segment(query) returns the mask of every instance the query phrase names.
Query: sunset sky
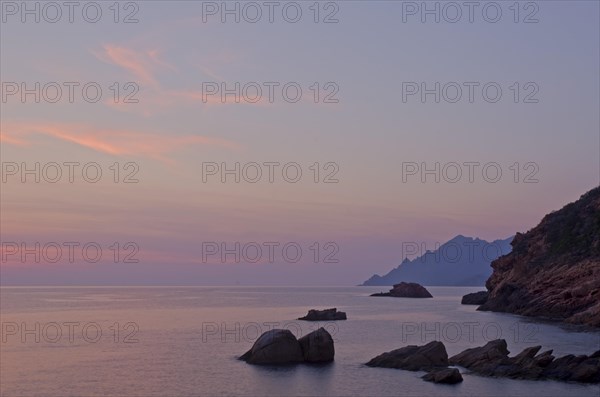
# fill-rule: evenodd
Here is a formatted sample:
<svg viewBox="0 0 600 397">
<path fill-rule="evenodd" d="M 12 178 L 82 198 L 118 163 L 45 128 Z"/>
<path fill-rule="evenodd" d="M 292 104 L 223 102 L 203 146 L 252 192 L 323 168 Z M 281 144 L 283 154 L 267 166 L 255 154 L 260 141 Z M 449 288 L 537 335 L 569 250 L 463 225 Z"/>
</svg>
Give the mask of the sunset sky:
<svg viewBox="0 0 600 397">
<path fill-rule="evenodd" d="M 476 8 L 472 24 L 465 14 L 457 23 L 421 21 L 420 14 L 410 16 L 403 2 L 365 1 L 321 3 L 317 24 L 311 2 L 301 2 L 302 16 L 297 23 L 287 23 L 278 7 L 270 24 L 266 14 L 256 23 L 210 15 L 202 2 L 143 1 L 127 9 L 122 2 L 117 24 L 108 3 L 102 3 L 102 18 L 96 23 L 86 22 L 78 8 L 71 24 L 66 14 L 56 23 L 25 21 L 3 2 L 0 59 L 2 88 L 1 131 L 2 184 L 1 191 L 2 284 L 359 284 L 375 273 L 383 274 L 402 262 L 402 242 L 425 243 L 429 249 L 459 234 L 490 240 L 505 238 L 535 226 L 547 212 L 558 209 L 600 183 L 599 4 L 594 1 L 537 2 L 539 10 L 521 8 L 517 23 L 508 3 L 502 3 L 502 19 L 490 24 Z M 36 243 L 98 243 L 102 248 L 102 259 L 95 264 L 81 259 L 77 248 L 73 264 L 64 258 L 54 263 L 5 252 L 12 243 L 34 247 Z M 403 177 L 403 165 L 463 163 L 498 164 L 503 172 L 497 183 L 486 181 L 479 166 L 471 183 L 465 173 L 455 184 L 429 175 L 423 184 L 420 173 Z M 41 168 L 48 163 L 97 163 L 103 173 L 98 183 L 86 182 L 78 166 L 71 184 L 65 172 L 56 184 L 28 175 L 25 183 L 11 165 Z M 274 261 L 269 261 L 266 248 L 257 263 L 221 259 L 220 254 L 203 258 L 203 246 L 219 243 L 278 243 Z M 237 164 L 279 162 L 271 184 L 264 166 L 262 179 L 255 183 L 204 175 L 208 163 Z M 454 81 L 463 87 L 463 97 L 455 103 L 418 95 L 406 96 L 407 83 L 426 82 L 428 88 Z M 237 104 L 233 96 L 206 95 L 206 87 L 234 87 L 237 81 L 242 87 L 252 81 L 262 86 L 262 97 L 255 101 L 253 90 Z M 292 241 L 303 249 L 298 263 L 280 258 L 280 247 Z M 502 88 L 502 96 L 495 104 L 482 99 L 481 87 L 491 82 Z M 298 183 L 290 183 L 280 174 L 283 164 L 296 163 L 302 173 Z M 102 96 L 96 103 L 83 99 L 81 86 L 90 83 L 102 88 Z M 283 99 L 282 86 L 291 82 L 302 89 L 302 97 L 295 103 Z M 22 84 L 34 91 L 36 82 L 42 87 L 52 82 L 36 104 L 33 93 L 21 98 Z M 138 263 L 121 263 L 134 249 L 121 249 L 129 241 L 140 249 L 134 256 Z M 474 102 L 468 102 L 465 82 L 476 82 Z M 265 82 L 279 83 L 270 102 Z M 120 243 L 119 263 L 114 263 L 111 244 Z M 76 83 L 72 104 L 64 81 Z M 136 103 L 122 103 L 137 85 Z M 51 104 L 56 85 L 62 86 L 62 98 Z M 534 10 L 537 23 L 522 23 Z M 339 263 L 322 263 L 329 253 Z M 131 12 L 137 23 L 122 23 Z M 114 101 L 115 83 L 119 85 L 118 104 Z M 322 23 L 329 14 L 338 23 Z M 128 175 L 138 183 L 123 183 Z M 115 162 L 120 173 L 115 184 Z M 320 260 L 314 260 L 316 242 Z M 513 99 L 518 82 L 518 103 Z"/>
</svg>

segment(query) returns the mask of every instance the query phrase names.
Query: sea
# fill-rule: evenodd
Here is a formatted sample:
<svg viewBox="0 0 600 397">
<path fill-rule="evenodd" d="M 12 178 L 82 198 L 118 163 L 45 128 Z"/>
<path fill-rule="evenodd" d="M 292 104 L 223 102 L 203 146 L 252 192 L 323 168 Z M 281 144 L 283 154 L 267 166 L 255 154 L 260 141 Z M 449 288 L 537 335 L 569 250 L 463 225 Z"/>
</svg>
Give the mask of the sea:
<svg viewBox="0 0 600 397">
<path fill-rule="evenodd" d="M 512 356 L 528 346 L 542 345 L 542 351 L 552 348 L 555 356 L 592 353 L 600 348 L 600 332 L 508 314 L 476 311 L 476 307 L 459 304 L 462 295 L 482 288 L 428 287 L 434 298 L 424 299 L 369 297 L 371 293 L 385 291 L 387 287 L 290 287 L 286 286 L 176 287 L 4 287 L 0 288 L 0 317 L 2 331 L 0 349 L 0 396 L 140 396 L 429 396 L 578 396 L 600 396 L 600 386 L 552 381 L 529 381 L 481 377 L 462 369 L 464 381 L 456 385 L 441 385 L 422 381 L 423 372 L 367 367 L 365 363 L 379 354 L 408 345 L 420 345 L 436 340 L 444 342 L 449 356 L 498 338 L 505 338 Z M 261 333 L 274 328 L 286 328 L 299 337 L 323 326 L 333 335 L 335 346 L 335 362 L 325 365 L 253 366 L 239 360 Z M 347 313 L 347 321 L 316 323 L 296 320 L 309 310 L 334 307 Z"/>
</svg>

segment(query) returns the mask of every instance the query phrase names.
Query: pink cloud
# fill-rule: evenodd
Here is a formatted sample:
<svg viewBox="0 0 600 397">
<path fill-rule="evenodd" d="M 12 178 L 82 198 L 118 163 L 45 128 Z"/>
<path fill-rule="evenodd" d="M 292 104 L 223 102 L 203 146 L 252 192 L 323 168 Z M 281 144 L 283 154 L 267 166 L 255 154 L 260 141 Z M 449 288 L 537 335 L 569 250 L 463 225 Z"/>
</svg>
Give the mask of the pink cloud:
<svg viewBox="0 0 600 397">
<path fill-rule="evenodd" d="M 6 133 L 2 133 L 0 130 L 0 142 L 17 146 L 29 146 L 30 142 L 27 141 L 8 134 Z"/>
<path fill-rule="evenodd" d="M 39 134 L 48 136 L 94 150 L 99 152 L 117 156 L 131 155 L 151 158 L 157 160 L 170 162 L 169 154 L 191 145 L 217 147 L 234 150 L 240 148 L 237 143 L 223 139 L 198 135 L 182 135 L 166 136 L 161 134 L 131 130 L 118 130 L 101 128 L 80 124 L 40 123 L 27 122 L 21 123 L 14 123 L 8 122 L 3 124 L 0 132 L 0 136 L 3 142 L 10 144 L 24 146 L 32 143 L 31 135 Z"/>
<path fill-rule="evenodd" d="M 209 95 L 204 98 L 201 90 L 165 89 L 155 75 L 164 70 L 178 71 L 175 67 L 160 58 L 160 53 L 157 49 L 138 51 L 123 46 L 104 44 L 102 51 L 93 51 L 96 57 L 104 61 L 118 66 L 128 71 L 144 90 L 140 94 L 140 102 L 134 105 L 130 104 L 116 103 L 110 99 L 104 103 L 115 110 L 129 112 L 140 113 L 146 116 L 151 116 L 162 110 L 176 106 L 195 105 L 226 105 L 226 104 L 264 106 L 270 104 L 266 95 L 255 102 L 251 102 L 241 99 L 239 104 L 229 95 L 227 102 L 222 102 L 220 95 Z M 209 65 L 197 66 L 203 73 L 211 78 L 220 82 L 225 81 L 215 70 L 220 64 L 232 62 L 236 58 L 232 53 L 223 51 L 212 58 L 202 60 Z"/>
<path fill-rule="evenodd" d="M 107 44 L 103 46 L 103 52 L 98 53 L 94 53 L 98 58 L 106 62 L 114 64 L 127 70 L 134 76 L 138 83 L 149 86 L 158 87 L 159 83 L 155 76 L 157 70 L 163 68 L 175 69 L 172 66 L 159 59 L 159 51 L 155 49 L 146 51 L 137 51 L 124 47 Z"/>
</svg>

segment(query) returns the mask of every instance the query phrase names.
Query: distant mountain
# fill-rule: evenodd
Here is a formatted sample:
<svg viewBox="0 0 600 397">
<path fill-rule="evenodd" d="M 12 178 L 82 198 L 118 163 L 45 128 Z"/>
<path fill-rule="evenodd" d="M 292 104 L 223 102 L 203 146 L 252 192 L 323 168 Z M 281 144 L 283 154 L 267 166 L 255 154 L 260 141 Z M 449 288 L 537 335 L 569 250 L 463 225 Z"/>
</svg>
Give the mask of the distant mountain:
<svg viewBox="0 0 600 397">
<path fill-rule="evenodd" d="M 512 242 L 513 252 L 492 262 L 493 273 L 486 283 L 489 294 L 488 300 L 479 310 L 507 312 L 522 315 L 555 319 L 577 324 L 586 324 L 600 328 L 600 186 L 581 196 L 579 200 L 545 216 L 537 226 L 524 234 L 518 233 Z"/>
<path fill-rule="evenodd" d="M 502 240 L 496 240 L 490 243 L 484 240 L 459 235 L 440 246 L 434 251 L 428 250 L 425 254 L 412 260 L 406 258 L 399 266 L 383 276 L 375 275 L 363 283 L 364 286 L 385 286 L 397 284 L 401 282 L 414 282 L 427 286 L 483 286 L 492 273 L 491 262 L 500 256 L 508 254 L 511 250 L 512 237 Z"/>
</svg>

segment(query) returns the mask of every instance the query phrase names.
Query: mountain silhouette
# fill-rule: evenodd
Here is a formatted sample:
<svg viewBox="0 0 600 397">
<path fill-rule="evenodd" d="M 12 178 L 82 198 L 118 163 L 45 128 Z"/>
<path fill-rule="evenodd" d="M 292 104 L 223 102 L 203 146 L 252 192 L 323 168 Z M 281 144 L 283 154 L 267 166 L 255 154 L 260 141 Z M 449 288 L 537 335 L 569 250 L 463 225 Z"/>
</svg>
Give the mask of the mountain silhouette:
<svg viewBox="0 0 600 397">
<path fill-rule="evenodd" d="M 402 282 L 414 282 L 429 286 L 483 286 L 492 273 L 491 262 L 501 256 L 508 254 L 511 250 L 512 237 L 502 240 L 497 240 L 490 242 L 480 239 L 459 235 L 433 250 L 428 250 L 422 255 L 412 260 L 405 258 L 400 265 L 383 276 L 375 275 L 363 283 L 364 286 L 383 286 L 392 285 Z M 413 243 L 411 248 L 415 249 L 417 245 Z"/>
</svg>

